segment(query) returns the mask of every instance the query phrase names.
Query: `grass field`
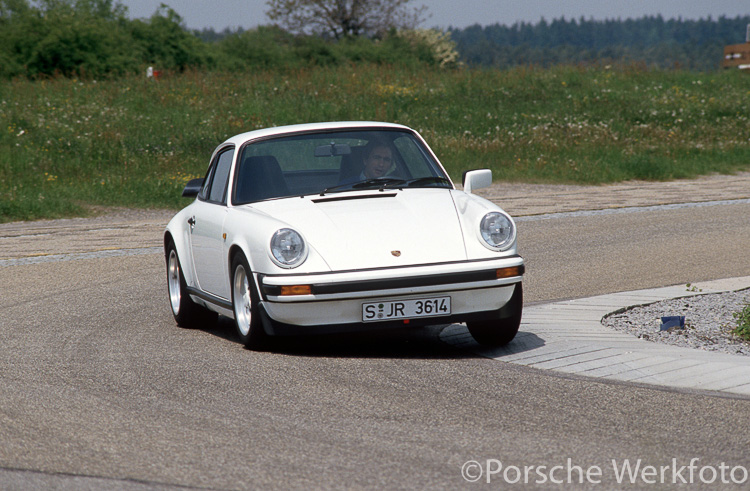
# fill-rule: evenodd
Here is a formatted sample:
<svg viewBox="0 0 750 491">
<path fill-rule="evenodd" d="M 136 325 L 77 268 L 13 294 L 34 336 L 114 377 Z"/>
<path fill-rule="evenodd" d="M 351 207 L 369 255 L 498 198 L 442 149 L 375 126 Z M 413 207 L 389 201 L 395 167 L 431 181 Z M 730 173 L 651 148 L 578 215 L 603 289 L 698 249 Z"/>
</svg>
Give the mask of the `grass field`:
<svg viewBox="0 0 750 491">
<path fill-rule="evenodd" d="M 513 69 L 505 71 L 417 69 L 358 65 L 352 67 L 242 73 L 189 73 L 169 75 L 154 83 L 140 77 L 101 82 L 64 79 L 0 82 L 0 221 L 86 214 L 90 206 L 177 207 L 187 204 L 179 195 L 186 180 L 203 174 L 213 147 L 231 135 L 262 127 L 305 122 L 340 120 L 373 120 L 403 123 L 420 131 L 455 180 L 469 168 L 492 168 L 495 180 L 532 182 L 603 183 L 634 179 L 663 180 L 750 169 L 750 76 L 736 72 L 697 73 L 616 68 Z"/>
</svg>

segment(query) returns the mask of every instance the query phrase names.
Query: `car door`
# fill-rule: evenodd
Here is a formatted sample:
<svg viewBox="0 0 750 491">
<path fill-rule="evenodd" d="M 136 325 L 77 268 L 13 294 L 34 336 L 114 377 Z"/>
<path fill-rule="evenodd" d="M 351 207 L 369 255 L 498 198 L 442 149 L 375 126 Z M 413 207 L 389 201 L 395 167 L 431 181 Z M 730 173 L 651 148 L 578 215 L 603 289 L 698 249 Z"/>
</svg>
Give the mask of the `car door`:
<svg viewBox="0 0 750 491">
<path fill-rule="evenodd" d="M 204 187 L 198 195 L 198 199 L 193 208 L 194 212 L 189 219 L 191 238 L 192 255 L 199 288 L 203 291 L 225 299 L 229 299 L 230 293 L 230 285 L 228 275 L 228 269 L 223 231 L 224 222 L 228 213 L 227 202 L 227 192 L 230 172 L 234 155 L 234 148 L 230 147 L 220 150 L 216 155 L 211 166 Z"/>
</svg>

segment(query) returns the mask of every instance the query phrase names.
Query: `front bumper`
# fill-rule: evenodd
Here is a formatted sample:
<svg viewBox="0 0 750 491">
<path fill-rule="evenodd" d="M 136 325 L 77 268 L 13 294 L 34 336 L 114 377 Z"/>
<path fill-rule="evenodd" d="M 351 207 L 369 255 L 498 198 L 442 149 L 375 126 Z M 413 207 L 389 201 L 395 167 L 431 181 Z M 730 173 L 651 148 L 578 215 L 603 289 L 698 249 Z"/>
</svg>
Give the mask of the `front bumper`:
<svg viewBox="0 0 750 491">
<path fill-rule="evenodd" d="M 490 319 L 504 316 L 502 309 L 512 297 L 516 284 L 521 283 L 524 270 L 523 259 L 518 255 L 498 259 L 447 263 L 399 268 L 388 268 L 317 274 L 285 275 L 258 275 L 262 310 L 265 317 L 264 327 L 271 334 L 337 332 L 405 326 L 416 326 Z M 368 302 L 405 300 L 434 297 L 451 296 L 451 314 L 447 316 L 421 317 L 411 319 L 364 323 L 362 317 L 362 304 Z M 310 294 L 282 295 L 282 288 L 297 285 L 309 286 Z"/>
</svg>

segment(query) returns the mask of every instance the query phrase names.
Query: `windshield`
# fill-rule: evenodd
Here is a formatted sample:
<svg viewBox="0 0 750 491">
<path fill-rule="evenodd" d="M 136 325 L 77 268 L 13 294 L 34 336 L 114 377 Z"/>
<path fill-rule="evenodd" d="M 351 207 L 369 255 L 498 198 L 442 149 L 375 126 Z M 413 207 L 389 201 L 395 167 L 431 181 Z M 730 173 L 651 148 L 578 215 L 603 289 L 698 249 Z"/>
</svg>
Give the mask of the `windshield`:
<svg viewBox="0 0 750 491">
<path fill-rule="evenodd" d="M 238 160 L 238 168 L 235 174 L 233 203 L 240 204 L 282 197 L 332 193 L 363 189 L 423 187 L 435 187 L 452 188 L 450 181 L 418 138 L 409 132 L 396 130 L 349 130 L 339 132 L 309 133 L 264 140 L 245 146 Z"/>
</svg>

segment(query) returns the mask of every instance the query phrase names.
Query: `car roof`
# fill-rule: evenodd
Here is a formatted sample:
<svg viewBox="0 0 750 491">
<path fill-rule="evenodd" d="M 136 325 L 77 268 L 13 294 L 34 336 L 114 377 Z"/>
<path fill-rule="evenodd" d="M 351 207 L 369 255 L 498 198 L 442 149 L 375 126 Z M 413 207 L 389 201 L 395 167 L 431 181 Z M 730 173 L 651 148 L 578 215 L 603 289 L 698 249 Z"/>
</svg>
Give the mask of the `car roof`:
<svg viewBox="0 0 750 491">
<path fill-rule="evenodd" d="M 228 139 L 223 143 L 233 143 L 239 145 L 249 140 L 294 133 L 313 131 L 346 130 L 365 128 L 370 129 L 376 128 L 389 129 L 398 129 L 402 130 L 413 131 L 412 129 L 402 125 L 392 123 L 359 121 L 349 121 L 347 122 L 333 122 L 313 123 L 290 125 L 260 129 L 239 134 Z"/>
</svg>

